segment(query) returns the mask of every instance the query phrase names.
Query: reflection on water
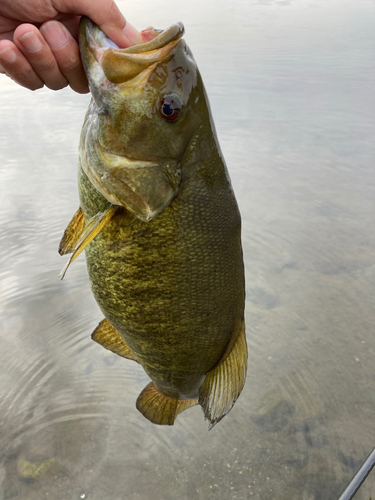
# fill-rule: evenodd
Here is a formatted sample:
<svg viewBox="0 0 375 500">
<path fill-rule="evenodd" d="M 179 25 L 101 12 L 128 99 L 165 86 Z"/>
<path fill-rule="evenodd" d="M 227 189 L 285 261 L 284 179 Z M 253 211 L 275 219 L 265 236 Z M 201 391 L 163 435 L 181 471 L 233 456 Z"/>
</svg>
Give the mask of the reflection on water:
<svg viewBox="0 0 375 500">
<path fill-rule="evenodd" d="M 229 416 L 208 433 L 198 406 L 182 414 L 171 429 L 152 425 L 135 410 L 135 399 L 149 380 L 141 368 L 95 345 L 89 336 L 102 317 L 90 293 L 83 257 L 74 263 L 64 283 L 57 278 L 64 263 L 57 253 L 60 236 L 77 207 L 76 166 L 78 137 L 89 98 L 65 90 L 57 94 L 42 90 L 33 94 L 2 78 L 0 82 L 0 190 L 1 313 L 0 386 L 0 499 L 150 499 L 292 499 L 315 500 L 336 499 L 375 444 L 374 349 L 375 237 L 374 233 L 375 185 L 374 156 L 375 114 L 373 92 L 375 77 L 375 4 L 371 1 L 268 1 L 207 2 L 205 9 L 195 0 L 186 5 L 157 0 L 121 7 L 139 29 L 151 23 L 160 28 L 184 17 L 187 38 L 205 78 L 219 134 L 243 216 L 243 240 L 247 279 L 246 321 L 248 326 L 249 372 L 244 392 Z M 354 498 L 363 500 L 375 495 L 374 471 Z"/>
</svg>

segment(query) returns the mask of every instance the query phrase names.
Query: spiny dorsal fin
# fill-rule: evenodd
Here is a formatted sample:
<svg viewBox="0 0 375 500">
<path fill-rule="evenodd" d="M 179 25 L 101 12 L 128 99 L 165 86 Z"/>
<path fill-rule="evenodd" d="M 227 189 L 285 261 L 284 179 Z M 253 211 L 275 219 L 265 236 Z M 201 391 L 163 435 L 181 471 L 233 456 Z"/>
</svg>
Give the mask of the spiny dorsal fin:
<svg viewBox="0 0 375 500">
<path fill-rule="evenodd" d="M 124 340 L 120 334 L 109 321 L 108 319 L 103 319 L 99 324 L 92 334 L 92 340 L 93 340 L 105 348 L 122 357 L 133 360 L 139 362 Z"/>
<path fill-rule="evenodd" d="M 137 409 L 149 420 L 153 423 L 161 425 L 173 425 L 174 421 L 178 414 L 187 409 L 198 404 L 198 399 L 182 400 L 164 395 L 156 388 L 153 382 L 150 382 L 141 393 L 138 398 L 136 404 Z"/>
<path fill-rule="evenodd" d="M 71 253 L 74 249 L 77 244 L 85 226 L 85 217 L 80 206 L 69 223 L 65 230 L 62 238 L 60 242 L 58 251 L 60 255 L 65 255 Z"/>
<path fill-rule="evenodd" d="M 69 266 L 106 225 L 110 222 L 117 212 L 122 207 L 112 205 L 104 212 L 100 212 L 93 217 L 89 220 L 80 237 L 75 247 L 72 255 L 67 263 L 64 267 L 59 276 L 63 279 Z"/>
<path fill-rule="evenodd" d="M 210 420 L 209 431 L 232 409 L 243 388 L 245 382 L 247 369 L 247 348 L 244 322 L 242 322 L 240 333 L 230 353 L 225 357 L 223 361 L 207 374 L 203 383 L 199 391 L 199 403 L 204 411 L 205 419 Z"/>
</svg>

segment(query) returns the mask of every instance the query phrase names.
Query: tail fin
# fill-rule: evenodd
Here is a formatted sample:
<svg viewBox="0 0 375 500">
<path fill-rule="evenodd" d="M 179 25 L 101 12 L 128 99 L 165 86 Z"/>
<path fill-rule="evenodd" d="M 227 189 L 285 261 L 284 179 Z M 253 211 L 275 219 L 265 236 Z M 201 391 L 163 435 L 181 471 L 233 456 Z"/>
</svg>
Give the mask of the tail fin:
<svg viewBox="0 0 375 500">
<path fill-rule="evenodd" d="M 199 403 L 204 411 L 205 419 L 210 420 L 209 429 L 210 431 L 223 417 L 229 413 L 239 396 L 243 388 L 245 382 L 247 370 L 247 348 L 244 322 L 242 322 L 240 333 L 230 353 L 225 357 L 223 361 L 207 374 L 199 392 Z"/>
<path fill-rule="evenodd" d="M 153 423 L 161 425 L 173 425 L 178 414 L 187 409 L 198 404 L 198 399 L 186 400 L 182 400 L 170 397 L 163 394 L 156 388 L 153 382 L 150 382 L 138 397 L 136 404 L 137 409 L 149 420 Z"/>
</svg>

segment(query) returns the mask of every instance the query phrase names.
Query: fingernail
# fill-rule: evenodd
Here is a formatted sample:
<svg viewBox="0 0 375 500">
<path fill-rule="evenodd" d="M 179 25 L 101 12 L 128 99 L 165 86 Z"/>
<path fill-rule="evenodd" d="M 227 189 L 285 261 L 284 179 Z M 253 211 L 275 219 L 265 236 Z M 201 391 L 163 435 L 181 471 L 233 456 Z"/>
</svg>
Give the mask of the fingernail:
<svg viewBox="0 0 375 500">
<path fill-rule="evenodd" d="M 0 60 L 4 62 L 5 63 L 11 64 L 15 62 L 17 58 L 17 55 L 13 48 L 9 46 L 1 50 L 0 51 Z"/>
<path fill-rule="evenodd" d="M 60 23 L 55 21 L 51 21 L 43 25 L 41 31 L 48 44 L 52 50 L 56 50 L 62 46 L 67 42 L 68 38 L 67 34 Z"/>
<path fill-rule="evenodd" d="M 32 53 L 38 52 L 42 47 L 42 43 L 39 38 L 34 31 L 31 31 L 26 33 L 19 38 L 19 40 L 22 45 L 27 52 Z"/>
<path fill-rule="evenodd" d="M 127 22 L 125 27 L 123 30 L 123 32 L 125 36 L 128 41 L 130 46 L 136 45 L 142 43 L 142 37 L 139 31 L 133 26 L 129 23 Z"/>
</svg>

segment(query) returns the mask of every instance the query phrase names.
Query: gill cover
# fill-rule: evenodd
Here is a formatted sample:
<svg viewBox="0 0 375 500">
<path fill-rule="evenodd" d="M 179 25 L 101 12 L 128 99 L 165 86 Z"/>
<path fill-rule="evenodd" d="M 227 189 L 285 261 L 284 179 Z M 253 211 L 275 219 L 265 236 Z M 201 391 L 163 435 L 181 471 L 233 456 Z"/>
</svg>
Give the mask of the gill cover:
<svg viewBox="0 0 375 500">
<path fill-rule="evenodd" d="M 93 23 L 88 18 L 82 17 L 79 40 L 82 59 L 92 95 L 92 100 L 82 129 L 80 145 L 80 159 L 83 170 L 97 190 L 112 204 L 124 206 L 144 221 L 149 221 L 169 205 L 178 194 L 181 180 L 181 161 L 201 120 L 193 108 L 198 101 L 197 68 L 190 51 L 181 38 L 184 32 L 183 24 L 179 23 L 162 32 L 155 32 L 156 37 L 149 42 L 124 49 L 119 48 Z M 173 121 L 169 115 L 174 109 L 166 107 L 166 103 L 178 103 L 181 108 Z M 164 113 L 160 109 L 164 102 Z"/>
</svg>

